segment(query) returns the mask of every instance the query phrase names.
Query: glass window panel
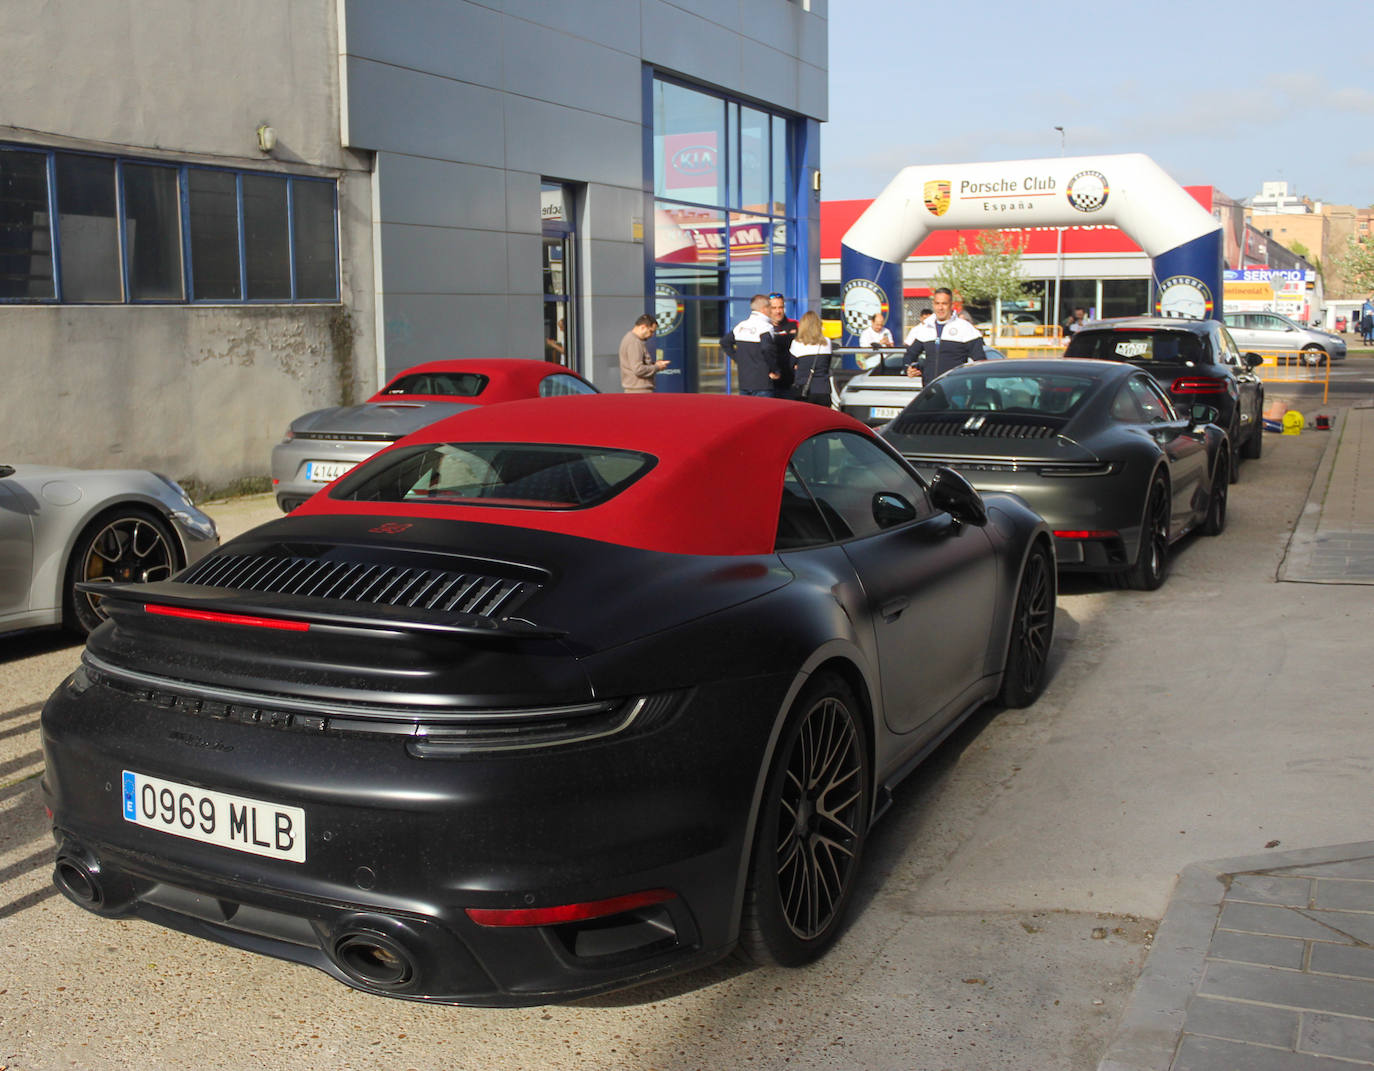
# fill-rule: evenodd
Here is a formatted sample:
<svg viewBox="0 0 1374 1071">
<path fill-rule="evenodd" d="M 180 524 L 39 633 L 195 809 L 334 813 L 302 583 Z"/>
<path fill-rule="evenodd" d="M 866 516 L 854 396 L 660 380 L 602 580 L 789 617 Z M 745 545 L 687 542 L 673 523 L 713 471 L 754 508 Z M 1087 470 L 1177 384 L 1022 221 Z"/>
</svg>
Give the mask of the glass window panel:
<svg viewBox="0 0 1374 1071">
<path fill-rule="evenodd" d="M 753 213 L 731 212 L 730 216 L 729 255 L 731 281 L 730 286 L 732 296 L 747 298 L 754 293 L 769 291 L 771 278 L 768 268 L 770 258 L 766 254 L 770 248 L 772 227 L 769 219 Z"/>
<path fill-rule="evenodd" d="M 725 102 L 718 98 L 664 82 L 654 82 L 654 162 L 656 194 L 706 204 L 721 204 L 725 201 L 724 171 L 721 160 L 725 145 Z"/>
<path fill-rule="evenodd" d="M 338 295 L 337 231 L 335 209 L 335 186 L 333 182 L 292 179 L 292 231 L 296 282 L 295 295 L 298 299 L 335 300 Z"/>
<path fill-rule="evenodd" d="M 770 197 L 770 119 L 766 114 L 744 106 L 740 111 L 740 198 L 736 206 L 760 212 L 768 212 Z"/>
<path fill-rule="evenodd" d="M 49 222 L 46 154 L 0 148 L 0 299 L 50 299 L 54 297 Z"/>
<path fill-rule="evenodd" d="M 184 288 L 178 174 L 174 168 L 125 163 L 123 169 L 125 220 L 125 237 L 128 253 L 130 301 L 178 301 L 184 299 Z"/>
<path fill-rule="evenodd" d="M 241 296 L 239 264 L 238 219 L 236 180 L 232 173 L 197 169 L 188 171 L 189 206 L 193 294 L 198 300 L 239 300 Z"/>
<path fill-rule="evenodd" d="M 787 171 L 787 123 L 785 119 L 775 116 L 772 120 L 772 169 L 773 213 L 780 215 L 786 214 L 787 209 L 789 183 Z"/>
<path fill-rule="evenodd" d="M 721 211 L 659 202 L 655 211 L 655 258 L 658 264 L 696 264 L 711 268 L 724 267 L 728 238 L 725 213 Z"/>
<path fill-rule="evenodd" d="M 247 280 L 246 297 L 250 300 L 289 300 L 291 296 L 291 274 L 287 203 L 287 179 L 275 176 L 243 175 L 243 202 L 246 276 Z"/>
<path fill-rule="evenodd" d="M 118 302 L 123 299 L 115 189 L 114 158 L 56 154 L 56 175 L 59 248 L 63 300 L 70 302 Z"/>
<path fill-rule="evenodd" d="M 1149 305 L 1149 281 L 1145 279 L 1109 279 L 1102 282 L 1102 308 L 1100 314 L 1102 318 L 1125 316 L 1137 316 L 1147 314 Z"/>
</svg>

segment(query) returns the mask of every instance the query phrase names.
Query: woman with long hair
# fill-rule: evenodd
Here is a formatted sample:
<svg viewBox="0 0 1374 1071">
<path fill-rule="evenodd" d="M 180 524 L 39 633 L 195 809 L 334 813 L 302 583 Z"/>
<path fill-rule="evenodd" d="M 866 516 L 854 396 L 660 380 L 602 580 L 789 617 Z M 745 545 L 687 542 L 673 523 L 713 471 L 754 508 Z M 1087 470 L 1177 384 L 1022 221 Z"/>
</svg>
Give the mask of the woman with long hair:
<svg viewBox="0 0 1374 1071">
<path fill-rule="evenodd" d="M 815 311 L 807 311 L 799 322 L 796 337 L 790 347 L 794 365 L 794 382 L 801 400 L 827 406 L 831 405 L 830 371 L 832 358 L 831 340 L 825 336 L 820 316 Z"/>
</svg>

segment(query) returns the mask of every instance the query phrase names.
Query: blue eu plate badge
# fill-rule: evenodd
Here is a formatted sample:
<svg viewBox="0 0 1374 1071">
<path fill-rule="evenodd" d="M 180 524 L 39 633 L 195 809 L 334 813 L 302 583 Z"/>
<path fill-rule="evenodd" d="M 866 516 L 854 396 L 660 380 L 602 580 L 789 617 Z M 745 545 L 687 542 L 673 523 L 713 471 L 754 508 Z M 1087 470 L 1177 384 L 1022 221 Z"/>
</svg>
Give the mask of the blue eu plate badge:
<svg viewBox="0 0 1374 1071">
<path fill-rule="evenodd" d="M 124 817 L 135 822 L 137 818 L 136 805 L 136 794 L 135 777 L 133 773 L 125 771 L 123 775 L 123 803 Z"/>
</svg>

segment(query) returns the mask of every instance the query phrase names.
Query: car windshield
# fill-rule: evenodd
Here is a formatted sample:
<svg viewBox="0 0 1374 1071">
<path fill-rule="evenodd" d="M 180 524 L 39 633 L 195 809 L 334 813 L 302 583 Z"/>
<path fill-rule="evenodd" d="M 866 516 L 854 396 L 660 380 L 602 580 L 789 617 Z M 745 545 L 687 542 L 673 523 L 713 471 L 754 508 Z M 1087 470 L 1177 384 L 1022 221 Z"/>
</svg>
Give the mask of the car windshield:
<svg viewBox="0 0 1374 1071">
<path fill-rule="evenodd" d="M 1019 374 L 999 368 L 971 374 L 943 377 L 925 388 L 912 402 L 908 412 L 947 412 L 998 411 L 1066 417 L 1074 413 L 1095 388 L 1098 381 L 1095 377 L 1081 374 L 1053 373 Z"/>
<path fill-rule="evenodd" d="M 544 509 L 574 509 L 597 505 L 619 493 L 656 465 L 656 459 L 644 453 L 595 447 L 515 443 L 434 443 L 417 445 L 383 454 L 353 470 L 330 494 L 338 500 L 398 503 L 409 502 Z"/>
<path fill-rule="evenodd" d="M 1200 337 L 1190 332 L 1142 329 L 1138 330 L 1081 331 L 1071 337 L 1064 356 L 1136 362 L 1194 363 L 1204 359 Z"/>
<path fill-rule="evenodd" d="M 380 392 L 384 395 L 417 395 L 474 397 L 480 394 L 489 381 L 489 377 L 476 373 L 445 372 L 403 374 Z"/>
</svg>

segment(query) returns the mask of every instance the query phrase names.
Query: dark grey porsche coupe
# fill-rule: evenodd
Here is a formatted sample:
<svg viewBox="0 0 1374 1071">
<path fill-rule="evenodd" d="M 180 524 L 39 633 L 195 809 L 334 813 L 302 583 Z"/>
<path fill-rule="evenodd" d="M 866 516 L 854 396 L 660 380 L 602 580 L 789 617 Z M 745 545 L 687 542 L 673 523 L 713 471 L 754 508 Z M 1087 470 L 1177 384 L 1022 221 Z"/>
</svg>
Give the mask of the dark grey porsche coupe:
<svg viewBox="0 0 1374 1071">
<path fill-rule="evenodd" d="M 980 491 L 1011 491 L 1026 501 L 1054 530 L 1059 569 L 1102 572 L 1129 587 L 1150 591 L 1164 583 L 1170 546 L 1191 530 L 1218 535 L 1225 525 L 1231 455 L 1225 431 L 1213 424 L 1217 410 L 1200 405 L 1184 416 L 1150 374 L 1120 362 L 1056 358 L 970 364 L 954 369 L 927 386 L 881 434 L 919 469 L 948 464 L 967 477 Z"/>
</svg>

